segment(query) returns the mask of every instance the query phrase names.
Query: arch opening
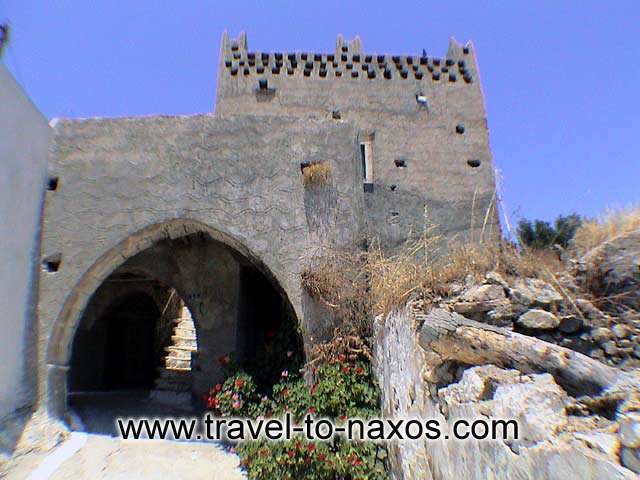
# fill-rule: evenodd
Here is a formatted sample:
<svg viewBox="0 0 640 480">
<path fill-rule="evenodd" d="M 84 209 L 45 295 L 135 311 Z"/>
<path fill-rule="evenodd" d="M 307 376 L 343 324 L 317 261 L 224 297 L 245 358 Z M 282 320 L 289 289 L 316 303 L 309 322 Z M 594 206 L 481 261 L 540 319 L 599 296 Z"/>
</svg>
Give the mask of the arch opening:
<svg viewBox="0 0 640 480">
<path fill-rule="evenodd" d="M 253 373 L 261 389 L 267 391 L 277 381 L 280 372 L 278 362 L 264 360 L 276 340 L 303 358 L 302 343 L 294 310 L 283 290 L 260 264 L 237 249 L 201 230 L 177 237 L 161 238 L 127 258 L 107 275 L 90 296 L 78 316 L 69 341 L 68 366 L 65 408 L 72 407 L 90 430 L 113 434 L 113 417 L 125 415 L 162 415 L 204 409 L 203 394 L 224 378 L 225 370 L 219 358 L 229 356 L 246 371 Z M 100 425 L 88 425 L 92 418 L 99 418 Z"/>
</svg>

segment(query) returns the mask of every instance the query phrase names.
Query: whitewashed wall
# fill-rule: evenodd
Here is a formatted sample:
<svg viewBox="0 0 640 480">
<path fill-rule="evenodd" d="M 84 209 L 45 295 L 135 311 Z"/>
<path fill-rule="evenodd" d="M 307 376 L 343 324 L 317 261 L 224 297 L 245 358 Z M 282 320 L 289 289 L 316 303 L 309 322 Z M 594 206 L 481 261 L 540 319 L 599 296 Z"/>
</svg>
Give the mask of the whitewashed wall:
<svg viewBox="0 0 640 480">
<path fill-rule="evenodd" d="M 0 420 L 16 409 L 29 404 L 35 399 L 36 371 L 36 343 L 37 339 L 35 315 L 37 270 L 39 263 L 40 216 L 46 176 L 49 135 L 50 129 L 46 120 L 31 102 L 4 65 L 0 65 Z"/>
</svg>

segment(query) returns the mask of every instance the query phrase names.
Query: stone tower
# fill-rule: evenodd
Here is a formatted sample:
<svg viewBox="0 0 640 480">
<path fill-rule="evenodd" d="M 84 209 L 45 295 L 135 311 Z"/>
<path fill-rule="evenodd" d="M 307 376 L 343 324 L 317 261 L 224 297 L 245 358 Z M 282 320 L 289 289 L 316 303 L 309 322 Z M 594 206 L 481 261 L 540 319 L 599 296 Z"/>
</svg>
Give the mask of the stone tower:
<svg viewBox="0 0 640 480">
<path fill-rule="evenodd" d="M 359 37 L 349 41 L 338 35 L 334 53 L 249 51 L 246 33 L 233 40 L 225 33 L 222 39 L 218 77 L 216 115 L 246 114 L 325 118 L 353 124 L 359 129 L 358 142 L 361 159 L 360 174 L 363 185 L 367 233 L 380 237 L 383 246 L 391 247 L 404 243 L 409 232 L 421 232 L 425 223 L 425 206 L 429 222 L 438 225 L 440 234 L 449 239 L 470 236 L 490 238 L 499 234 L 495 205 L 495 188 L 485 109 L 475 52 L 471 43 L 462 46 L 452 39 L 445 58 L 429 55 L 397 55 L 365 53 Z"/>
</svg>

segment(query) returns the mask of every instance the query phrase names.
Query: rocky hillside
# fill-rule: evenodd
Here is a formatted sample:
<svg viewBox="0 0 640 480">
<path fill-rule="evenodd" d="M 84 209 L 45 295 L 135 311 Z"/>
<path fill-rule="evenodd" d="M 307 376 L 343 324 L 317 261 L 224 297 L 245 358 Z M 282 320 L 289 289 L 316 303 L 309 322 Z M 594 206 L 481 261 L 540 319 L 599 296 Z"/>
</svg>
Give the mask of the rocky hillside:
<svg viewBox="0 0 640 480">
<path fill-rule="evenodd" d="M 438 293 L 415 299 L 405 308 L 377 318 L 375 328 L 376 363 L 383 394 L 383 407 L 385 415 L 432 417 L 451 424 L 457 418 L 516 418 L 521 428 L 521 437 L 510 441 L 426 441 L 421 444 L 399 444 L 392 447 L 390 457 L 395 478 L 548 478 L 567 479 L 636 478 L 640 471 L 640 229 L 607 239 L 577 258 L 565 260 L 565 270 L 534 277 L 491 271 L 439 286 Z"/>
</svg>

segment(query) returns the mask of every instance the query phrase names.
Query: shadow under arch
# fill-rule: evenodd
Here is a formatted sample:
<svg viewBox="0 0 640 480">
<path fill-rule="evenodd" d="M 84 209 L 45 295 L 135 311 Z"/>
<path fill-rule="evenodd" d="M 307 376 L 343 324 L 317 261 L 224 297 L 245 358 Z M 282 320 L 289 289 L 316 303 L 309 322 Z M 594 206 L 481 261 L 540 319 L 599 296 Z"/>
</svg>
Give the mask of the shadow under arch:
<svg viewBox="0 0 640 480">
<path fill-rule="evenodd" d="M 289 292 L 283 287 L 283 283 L 264 261 L 241 242 L 228 234 L 199 221 L 187 219 L 176 219 L 148 226 L 128 236 L 99 257 L 82 276 L 67 297 L 51 331 L 46 350 L 46 394 L 43 398 L 49 413 L 63 419 L 67 410 L 67 374 L 70 365 L 74 339 L 79 324 L 93 294 L 111 274 L 131 258 L 164 240 L 175 240 L 192 235 L 198 234 L 222 244 L 239 254 L 260 271 L 282 298 L 288 311 L 300 326 L 298 311 L 291 302 Z M 198 332 L 198 323 L 197 316 L 182 292 L 178 292 L 194 315 L 194 323 Z"/>
</svg>

